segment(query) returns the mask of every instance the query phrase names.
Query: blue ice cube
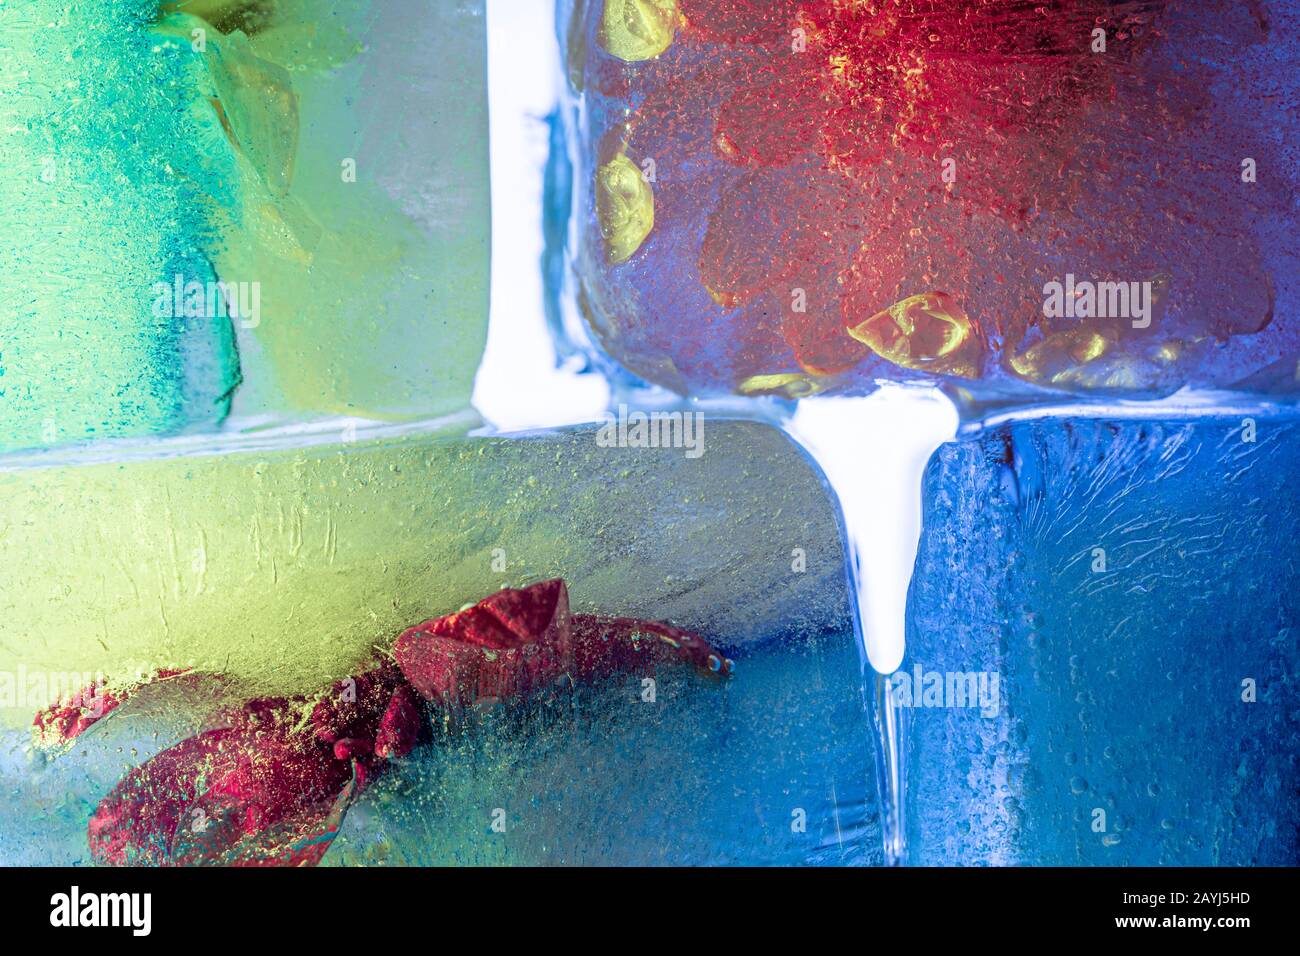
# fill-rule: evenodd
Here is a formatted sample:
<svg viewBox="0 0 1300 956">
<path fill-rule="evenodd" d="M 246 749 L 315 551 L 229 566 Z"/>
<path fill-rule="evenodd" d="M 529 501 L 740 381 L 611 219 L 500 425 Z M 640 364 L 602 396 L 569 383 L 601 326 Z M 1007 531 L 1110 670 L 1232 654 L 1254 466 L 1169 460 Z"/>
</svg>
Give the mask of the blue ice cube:
<svg viewBox="0 0 1300 956">
<path fill-rule="evenodd" d="M 1300 474 L 1300 423 L 1283 415 L 1224 414 L 1188 420 L 1043 419 L 1000 426 L 973 440 L 946 446 L 931 461 L 925 481 L 925 526 L 912 586 L 907 657 L 895 681 L 919 693 L 905 710 L 909 721 L 907 809 L 912 862 L 933 864 L 1294 865 L 1300 857 L 1300 711 L 1296 697 L 1300 514 L 1294 487 Z"/>
</svg>

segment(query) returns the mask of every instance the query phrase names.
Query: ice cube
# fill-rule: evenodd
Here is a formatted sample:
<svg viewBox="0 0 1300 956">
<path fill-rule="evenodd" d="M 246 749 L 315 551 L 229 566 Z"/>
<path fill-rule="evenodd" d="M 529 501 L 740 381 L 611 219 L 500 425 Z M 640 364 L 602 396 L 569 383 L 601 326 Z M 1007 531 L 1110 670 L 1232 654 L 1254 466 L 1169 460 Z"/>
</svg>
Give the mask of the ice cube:
<svg viewBox="0 0 1300 956">
<path fill-rule="evenodd" d="M 48 446 L 88 438 L 213 429 L 230 412 L 260 424 L 341 415 L 394 419 L 444 416 L 466 408 L 487 329 L 488 169 L 484 10 L 481 0 L 452 4 L 307 2 L 150 4 L 121 0 L 76 6 L 37 0 L 5 11 L 6 65 L 1 87 L 3 198 L 0 208 L 0 449 Z"/>
<path fill-rule="evenodd" d="M 876 800 L 870 789 L 871 734 L 861 692 L 861 657 L 850 632 L 837 517 L 819 477 L 799 449 L 770 425 L 709 420 L 701 456 L 679 447 L 610 446 L 599 425 L 510 438 L 441 438 L 417 432 L 295 448 L 271 434 L 265 448 L 166 454 L 175 442 L 54 466 L 35 456 L 0 473 L 0 527 L 22 561 L 4 565 L 0 675 L 8 674 L 2 771 L 15 801 L 0 832 L 0 852 L 8 862 L 85 862 L 85 821 L 124 772 L 198 727 L 216 708 L 260 694 L 294 695 L 318 691 L 390 646 L 397 632 L 514 584 L 558 576 L 568 579 L 575 609 L 673 622 L 702 634 L 736 662 L 736 672 L 720 686 L 688 673 L 658 675 L 648 694 L 642 676 L 626 675 L 516 708 L 471 713 L 404 760 L 353 807 L 327 862 L 880 863 Z M 141 692 L 94 726 L 60 756 L 33 763 L 24 755 L 34 701 L 13 675 L 37 676 L 52 690 L 61 674 L 113 676 L 180 666 L 222 678 L 202 697 Z M 498 808 L 505 813 L 505 832 L 491 827 Z"/>
<path fill-rule="evenodd" d="M 925 482 L 925 525 L 913 580 L 907 656 L 894 680 L 910 694 L 908 808 L 912 861 L 931 864 L 1290 865 L 1297 859 L 1300 724 L 1292 684 L 1298 664 L 1295 480 L 1300 476 L 1300 431 L 1293 416 L 1219 413 L 1179 420 L 1050 419 L 1003 424 L 974 439 L 945 446 L 931 462 Z"/>
<path fill-rule="evenodd" d="M 574 166 L 573 300 L 600 350 L 643 379 L 693 394 L 859 393 L 881 380 L 928 382 L 1024 404 L 1075 393 L 1091 397 L 1163 397 L 1185 385 L 1255 390 L 1265 368 L 1272 388 L 1300 392 L 1296 251 L 1287 238 L 1298 178 L 1285 139 L 1296 120 L 1300 18 L 1288 2 L 1155 4 L 1122 11 L 1107 0 L 1047 4 L 889 1 L 872 5 L 761 0 L 566 0 L 559 5 L 572 101 L 567 116 Z"/>
</svg>

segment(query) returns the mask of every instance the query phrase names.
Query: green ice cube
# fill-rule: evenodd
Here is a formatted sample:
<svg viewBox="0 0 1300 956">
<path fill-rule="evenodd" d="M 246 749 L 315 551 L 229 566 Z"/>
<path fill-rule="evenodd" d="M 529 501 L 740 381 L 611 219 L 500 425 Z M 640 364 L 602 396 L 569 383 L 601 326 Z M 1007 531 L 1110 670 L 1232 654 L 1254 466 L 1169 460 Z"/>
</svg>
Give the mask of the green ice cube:
<svg viewBox="0 0 1300 956">
<path fill-rule="evenodd" d="M 0 450 L 87 438 L 215 427 L 232 407 L 237 415 L 288 420 L 342 414 L 387 418 L 434 417 L 466 407 L 486 333 L 488 209 L 485 37 L 482 1 L 444 4 L 246 0 L 102 0 L 79 5 L 39 0 L 0 7 L 0 398 Z"/>
</svg>

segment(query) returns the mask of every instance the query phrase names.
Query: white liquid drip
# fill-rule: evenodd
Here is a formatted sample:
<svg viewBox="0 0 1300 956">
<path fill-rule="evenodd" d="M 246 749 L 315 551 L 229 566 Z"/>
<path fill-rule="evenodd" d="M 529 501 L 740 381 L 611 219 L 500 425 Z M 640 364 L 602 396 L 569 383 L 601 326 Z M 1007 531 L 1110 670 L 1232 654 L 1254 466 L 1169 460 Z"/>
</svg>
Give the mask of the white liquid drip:
<svg viewBox="0 0 1300 956">
<path fill-rule="evenodd" d="M 907 599 L 921 531 L 922 480 L 926 464 L 939 446 L 956 438 L 958 411 L 943 394 L 933 389 L 887 384 L 868 397 L 804 399 L 786 425 L 787 432 L 816 460 L 837 497 L 844 521 L 846 557 L 855 632 L 863 650 L 864 664 L 876 671 L 862 689 L 876 729 L 876 776 L 885 862 L 890 865 L 906 864 L 906 715 L 889 694 L 888 676 L 898 669 L 905 655 Z"/>
<path fill-rule="evenodd" d="M 952 402 L 935 389 L 883 384 L 873 395 L 856 398 L 811 398 L 800 402 L 786 429 L 816 460 L 838 498 L 845 524 L 847 556 L 862 643 L 873 670 L 887 676 L 897 670 L 904 657 L 907 596 L 921 531 L 921 483 L 925 465 L 936 449 L 956 436 L 958 417 Z"/>
</svg>

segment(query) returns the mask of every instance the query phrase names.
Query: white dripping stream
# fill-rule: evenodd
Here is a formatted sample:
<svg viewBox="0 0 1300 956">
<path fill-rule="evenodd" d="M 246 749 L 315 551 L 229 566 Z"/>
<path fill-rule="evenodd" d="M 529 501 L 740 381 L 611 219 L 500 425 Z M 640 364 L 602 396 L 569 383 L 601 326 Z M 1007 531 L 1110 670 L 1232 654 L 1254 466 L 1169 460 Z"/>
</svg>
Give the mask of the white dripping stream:
<svg viewBox="0 0 1300 956">
<path fill-rule="evenodd" d="M 901 665 L 905 652 L 907 599 L 921 531 L 921 484 L 926 464 L 939 446 L 957 437 L 958 412 L 939 390 L 883 383 L 877 391 L 866 397 L 803 399 L 784 427 L 817 462 L 838 499 L 844 524 L 846 560 L 855 630 L 864 656 L 864 689 L 877 731 L 876 768 L 886 862 L 897 865 L 906 862 L 904 798 L 906 776 L 904 711 L 895 705 L 888 691 L 888 679 Z"/>
</svg>

